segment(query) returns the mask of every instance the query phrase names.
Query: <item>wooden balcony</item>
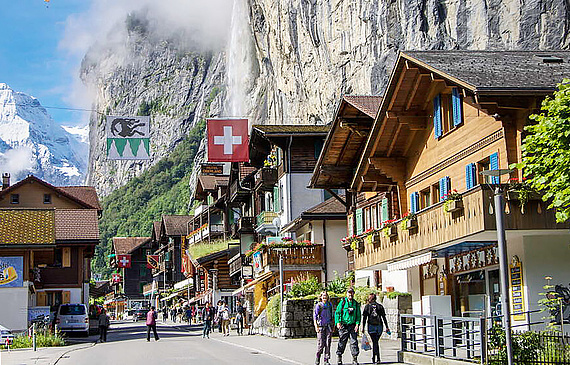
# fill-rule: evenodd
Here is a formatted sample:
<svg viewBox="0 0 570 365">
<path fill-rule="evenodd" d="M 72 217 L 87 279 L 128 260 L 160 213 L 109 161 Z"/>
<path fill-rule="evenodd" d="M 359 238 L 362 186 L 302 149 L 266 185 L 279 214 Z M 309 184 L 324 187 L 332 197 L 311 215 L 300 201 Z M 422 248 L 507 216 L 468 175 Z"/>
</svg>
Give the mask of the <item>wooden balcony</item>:
<svg viewBox="0 0 570 365">
<path fill-rule="evenodd" d="M 231 204 L 232 203 L 242 203 L 246 202 L 250 199 L 251 195 L 251 191 L 246 189 L 239 184 L 237 180 L 230 185 L 229 194 Z"/>
<path fill-rule="evenodd" d="M 323 262 L 323 245 L 315 245 L 313 246 L 299 246 L 284 248 L 280 248 L 264 247 L 261 252 L 262 260 L 262 264 L 265 270 L 263 271 L 277 271 L 279 266 L 279 255 L 283 255 L 283 264 L 286 269 L 293 270 L 318 270 L 322 269 Z"/>
<path fill-rule="evenodd" d="M 241 274 L 242 270 L 242 267 L 251 265 L 251 257 L 248 257 L 244 254 L 238 254 L 233 257 L 228 261 L 229 267 L 229 276 L 233 276 L 237 274 Z"/>
<path fill-rule="evenodd" d="M 260 234 L 265 235 L 274 235 L 277 233 L 278 229 L 273 222 L 276 217 L 277 219 L 278 214 L 274 212 L 270 211 L 264 211 L 257 215 L 256 220 L 256 226 L 255 231 Z"/>
<path fill-rule="evenodd" d="M 255 218 L 253 217 L 244 217 L 246 216 L 239 218 L 238 225 L 238 232 L 241 233 L 252 233 L 254 229 Z"/>
<path fill-rule="evenodd" d="M 254 179 L 255 177 L 255 189 L 272 190 L 277 181 L 278 173 L 276 168 L 270 167 L 263 167 L 265 168 L 258 169 L 255 174 Z"/>
<path fill-rule="evenodd" d="M 476 242 L 487 241 L 496 241 L 496 225 L 494 207 L 490 209 L 493 204 L 493 192 L 485 186 L 479 186 L 463 194 L 463 209 L 449 213 L 444 211 L 443 203 L 439 203 L 417 212 L 417 228 L 409 230 L 402 229 L 400 222 L 396 224 L 398 234 L 390 238 L 381 233 L 371 244 L 365 238 L 363 243 L 354 253 L 354 269 L 362 269 L 403 258 L 409 255 L 421 253 L 466 241 Z M 565 229 L 570 228 L 570 223 L 557 224 L 555 220 L 555 211 L 546 209 L 546 203 L 535 200 L 528 201 L 522 214 L 519 201 L 507 201 L 504 218 L 505 229 L 511 234 L 526 231 Z"/>
</svg>

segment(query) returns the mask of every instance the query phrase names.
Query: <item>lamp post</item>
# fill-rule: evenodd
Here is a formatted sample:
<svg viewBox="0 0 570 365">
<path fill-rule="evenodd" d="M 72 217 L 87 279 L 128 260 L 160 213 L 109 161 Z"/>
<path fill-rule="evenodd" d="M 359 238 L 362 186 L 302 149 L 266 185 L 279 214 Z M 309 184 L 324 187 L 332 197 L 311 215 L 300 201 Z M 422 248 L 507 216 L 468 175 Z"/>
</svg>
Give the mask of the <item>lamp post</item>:
<svg viewBox="0 0 570 365">
<path fill-rule="evenodd" d="M 503 217 L 504 207 L 503 190 L 499 182 L 494 187 L 494 201 L 496 224 L 500 276 L 501 290 L 501 306 L 503 315 L 502 320 L 505 333 L 507 356 L 507 365 L 513 365 L 513 360 L 511 326 L 511 316 L 509 296 L 509 271 L 507 250 L 504 225 Z M 509 169 L 498 169 L 496 170 L 490 170 L 482 171 L 481 174 L 486 177 L 492 177 L 500 179 L 502 175 L 510 174 L 513 171 Z"/>
</svg>

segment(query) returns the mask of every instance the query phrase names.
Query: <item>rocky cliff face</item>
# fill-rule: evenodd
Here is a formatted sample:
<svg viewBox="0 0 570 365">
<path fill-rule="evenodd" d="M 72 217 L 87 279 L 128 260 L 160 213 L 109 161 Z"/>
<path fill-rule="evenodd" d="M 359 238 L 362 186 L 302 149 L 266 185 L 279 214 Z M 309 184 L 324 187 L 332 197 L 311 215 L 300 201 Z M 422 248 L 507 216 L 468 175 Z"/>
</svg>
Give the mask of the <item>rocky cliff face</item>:
<svg viewBox="0 0 570 365">
<path fill-rule="evenodd" d="M 467 0 L 447 1 L 425 0 L 285 0 L 277 2 L 270 0 L 246 0 L 250 11 L 248 15 L 254 44 L 254 55 L 250 60 L 254 84 L 249 95 L 255 102 L 250 114 L 267 123 L 329 123 L 340 94 L 381 94 L 386 83 L 398 50 L 459 49 L 557 49 L 570 47 L 570 3 L 566 0 L 535 0 L 522 2 L 513 0 Z"/>
<path fill-rule="evenodd" d="M 87 183 L 96 187 L 100 195 L 106 195 L 142 172 L 168 154 L 188 133 L 193 126 L 205 116 L 218 114 L 222 107 L 224 97 L 225 59 L 223 52 L 205 51 L 194 48 L 179 38 L 153 34 L 144 14 L 130 15 L 124 25 L 120 24 L 116 33 L 122 35 L 117 39 L 109 39 L 107 43 L 94 46 L 84 59 L 82 66 L 82 79 L 96 94 L 94 108 L 100 113 L 93 113 L 90 122 L 90 151 Z M 105 115 L 151 115 L 151 161 L 109 161 L 106 157 L 106 142 Z"/>
</svg>

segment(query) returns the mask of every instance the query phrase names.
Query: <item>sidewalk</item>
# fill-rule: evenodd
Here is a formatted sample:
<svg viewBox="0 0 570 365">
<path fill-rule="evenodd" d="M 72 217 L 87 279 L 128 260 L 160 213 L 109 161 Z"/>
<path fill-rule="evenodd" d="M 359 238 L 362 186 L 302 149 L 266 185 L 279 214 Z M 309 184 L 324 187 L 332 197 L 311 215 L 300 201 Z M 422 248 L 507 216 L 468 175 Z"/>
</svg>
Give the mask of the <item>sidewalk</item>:
<svg viewBox="0 0 570 365">
<path fill-rule="evenodd" d="M 5 350 L 0 351 L 0 365 L 32 365 L 30 364 L 39 365 L 53 365 L 62 357 L 69 352 L 90 347 L 94 345 L 93 343 L 84 343 L 80 344 L 58 347 L 50 347 L 38 348 L 36 352 L 31 349 L 17 349 L 9 351 Z"/>
<path fill-rule="evenodd" d="M 211 333 L 209 341 L 216 341 L 228 344 L 245 349 L 253 353 L 259 353 L 274 357 L 286 362 L 299 365 L 314 364 L 315 360 L 316 344 L 316 338 L 288 339 L 280 339 L 258 335 L 248 335 L 238 336 L 235 331 L 231 331 L 230 336 L 224 337 L 218 331 Z M 400 341 L 388 340 L 380 340 L 382 364 L 398 364 L 398 352 L 400 348 Z M 361 351 L 360 350 L 359 359 L 360 364 L 371 364 L 372 351 Z M 336 364 L 336 351 L 338 339 L 333 337 L 331 348 L 331 364 Z M 352 360 L 348 344 L 343 357 L 344 364 L 350 364 Z M 179 324 L 167 321 L 166 325 L 171 326 L 175 326 Z M 192 332 L 196 332 L 195 328 Z"/>
</svg>

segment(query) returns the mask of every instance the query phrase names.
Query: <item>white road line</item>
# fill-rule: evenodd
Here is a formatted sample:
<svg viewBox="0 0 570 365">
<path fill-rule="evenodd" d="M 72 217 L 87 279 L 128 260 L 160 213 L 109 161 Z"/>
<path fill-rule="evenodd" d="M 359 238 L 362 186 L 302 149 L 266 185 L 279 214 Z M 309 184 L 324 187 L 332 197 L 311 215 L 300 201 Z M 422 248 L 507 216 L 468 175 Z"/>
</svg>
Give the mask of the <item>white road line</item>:
<svg viewBox="0 0 570 365">
<path fill-rule="evenodd" d="M 233 345 L 233 346 L 248 350 L 249 351 L 255 352 L 269 356 L 277 359 L 282 361 L 298 365 L 302 365 L 304 364 L 290 359 L 273 354 L 262 350 L 242 345 L 222 340 L 214 338 L 213 338 L 209 340 L 212 341 L 216 341 L 227 344 Z"/>
</svg>

